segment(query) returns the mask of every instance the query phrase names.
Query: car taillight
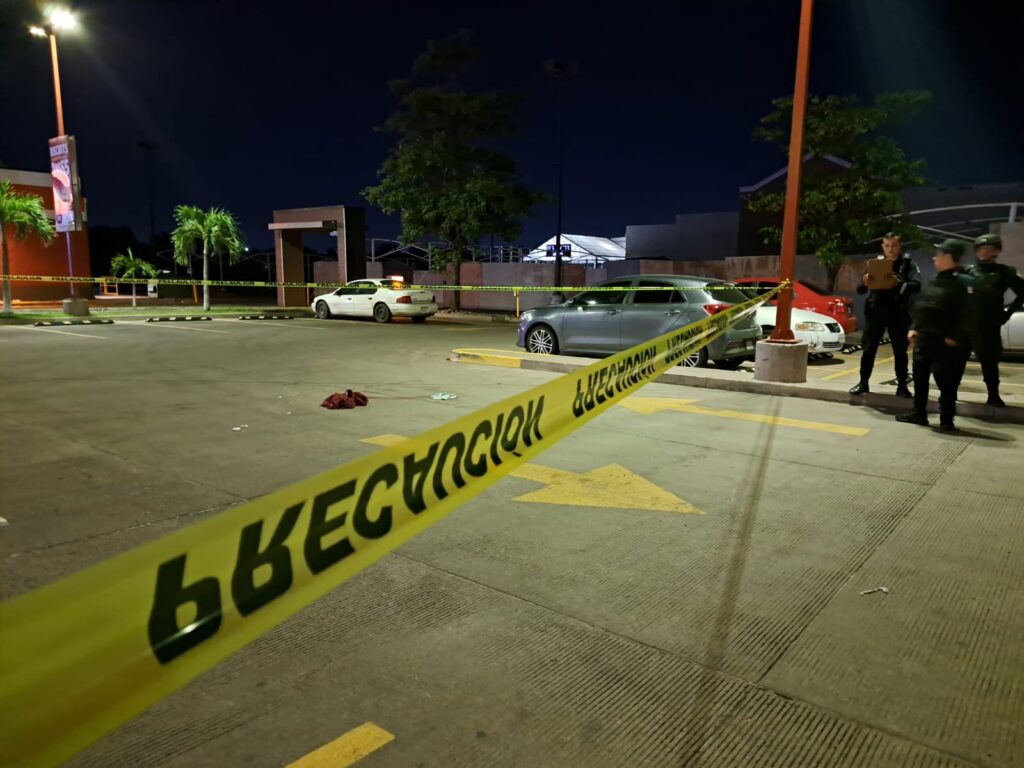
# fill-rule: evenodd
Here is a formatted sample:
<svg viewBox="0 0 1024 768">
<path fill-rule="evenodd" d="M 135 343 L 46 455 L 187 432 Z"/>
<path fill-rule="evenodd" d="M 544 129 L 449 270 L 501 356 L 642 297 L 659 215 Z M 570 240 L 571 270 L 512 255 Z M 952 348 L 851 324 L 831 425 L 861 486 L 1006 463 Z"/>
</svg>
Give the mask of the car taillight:
<svg viewBox="0 0 1024 768">
<path fill-rule="evenodd" d="M 399 296 L 395 303 L 404 304 L 408 304 L 412 303 L 412 297 L 408 295 Z"/>
<path fill-rule="evenodd" d="M 718 313 L 729 309 L 732 305 L 724 303 L 712 303 L 708 304 L 704 304 L 703 307 L 704 311 L 709 315 L 714 315 Z"/>
</svg>

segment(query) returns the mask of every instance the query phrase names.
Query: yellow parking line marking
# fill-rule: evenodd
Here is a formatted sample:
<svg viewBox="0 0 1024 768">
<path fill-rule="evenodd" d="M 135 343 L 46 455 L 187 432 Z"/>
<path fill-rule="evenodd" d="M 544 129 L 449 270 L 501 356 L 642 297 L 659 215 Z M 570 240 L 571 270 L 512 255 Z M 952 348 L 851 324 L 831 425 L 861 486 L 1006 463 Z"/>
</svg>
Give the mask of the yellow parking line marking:
<svg viewBox="0 0 1024 768">
<path fill-rule="evenodd" d="M 394 740 L 395 736 L 372 722 L 367 722 L 289 764 L 286 768 L 347 768 L 367 756 Z"/>
<path fill-rule="evenodd" d="M 852 436 L 863 436 L 869 433 L 870 429 L 836 424 L 773 416 L 693 405 L 694 400 L 680 400 L 669 398 L 645 397 L 629 397 L 619 405 L 640 414 L 653 414 L 667 410 L 673 410 L 685 413 L 738 420 Z"/>
<path fill-rule="evenodd" d="M 361 442 L 381 447 L 388 447 L 399 444 L 408 438 L 399 435 L 390 433 L 364 438 L 359 441 Z"/>
<path fill-rule="evenodd" d="M 870 429 L 781 417 L 776 417 L 729 410 L 708 408 L 701 406 L 684 406 L 682 410 L 688 413 L 761 423 L 852 436 L 865 436 Z"/>
<path fill-rule="evenodd" d="M 839 378 L 851 374 L 859 372 L 859 366 L 842 370 L 825 376 L 820 379 L 824 381 Z M 892 361 L 895 358 L 891 356 L 876 361 L 876 365 Z"/>
<path fill-rule="evenodd" d="M 516 497 L 514 501 L 533 503 L 667 512 L 681 514 L 705 514 L 699 508 L 620 465 L 611 464 L 580 473 L 534 464 L 525 464 L 513 470 L 511 476 L 542 484 L 544 488 Z M 402 442 L 407 438 L 394 434 L 383 434 L 361 439 L 362 442 L 387 448 Z"/>
<path fill-rule="evenodd" d="M 25 328 L 28 330 L 52 333 L 75 337 L 75 338 L 98 339 L 106 339 L 106 336 L 100 336 L 68 332 L 59 330 L 33 327 L 34 328 Z"/>
<path fill-rule="evenodd" d="M 453 351 L 448 360 L 453 362 L 464 363 L 480 363 L 498 367 L 517 368 L 522 368 L 522 357 L 512 356 L 506 353 L 499 352 L 495 354 L 491 350 L 465 349 L 458 349 Z"/>
</svg>

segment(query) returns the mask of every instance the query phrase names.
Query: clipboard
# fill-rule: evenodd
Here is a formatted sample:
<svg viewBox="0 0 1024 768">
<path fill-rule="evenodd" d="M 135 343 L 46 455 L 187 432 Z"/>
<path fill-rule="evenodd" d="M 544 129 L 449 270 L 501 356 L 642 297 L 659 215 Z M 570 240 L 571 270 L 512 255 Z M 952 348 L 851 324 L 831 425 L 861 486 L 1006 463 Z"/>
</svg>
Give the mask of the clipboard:
<svg viewBox="0 0 1024 768">
<path fill-rule="evenodd" d="M 869 288 L 876 290 L 883 290 L 895 288 L 900 283 L 893 271 L 893 262 L 884 258 L 870 260 L 866 262 L 867 270 L 867 274 L 869 277 Z"/>
</svg>

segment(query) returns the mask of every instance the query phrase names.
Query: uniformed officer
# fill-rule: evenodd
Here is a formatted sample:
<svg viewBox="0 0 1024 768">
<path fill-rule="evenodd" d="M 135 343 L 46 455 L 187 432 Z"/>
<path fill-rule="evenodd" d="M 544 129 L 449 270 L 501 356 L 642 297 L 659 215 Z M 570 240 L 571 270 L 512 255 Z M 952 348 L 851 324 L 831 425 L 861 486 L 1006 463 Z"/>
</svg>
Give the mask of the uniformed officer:
<svg viewBox="0 0 1024 768">
<path fill-rule="evenodd" d="M 988 394 L 987 405 L 1001 407 L 1005 405 L 999 394 L 999 362 L 1002 351 L 1000 327 L 1009 320 L 1014 312 L 1024 307 L 1024 280 L 1011 266 L 995 263 L 1002 249 L 1001 239 L 996 235 L 989 234 L 977 238 L 974 243 L 976 264 L 965 270 L 972 276 L 973 288 L 972 297 L 973 323 L 971 345 L 981 367 Z M 1011 290 L 1016 298 L 1004 309 L 1004 298 L 1007 290 Z"/>
<path fill-rule="evenodd" d="M 873 285 L 874 280 L 870 274 L 865 273 L 862 284 L 856 289 L 859 294 L 869 293 L 866 303 L 866 324 L 863 336 L 863 347 L 860 365 L 860 382 L 849 390 L 851 395 L 860 395 L 870 392 L 869 383 L 879 344 L 887 330 L 892 346 L 897 384 L 896 395 L 910 399 L 911 395 L 907 385 L 908 374 L 907 335 L 911 320 L 909 312 L 910 296 L 920 291 L 920 270 L 910 257 L 903 253 L 900 235 L 890 231 L 882 239 L 883 257 L 892 262 L 892 270 L 897 280 L 895 287 Z"/>
<path fill-rule="evenodd" d="M 910 412 L 896 417 L 896 421 L 928 426 L 927 407 L 929 380 L 933 375 L 939 390 L 940 430 L 953 431 L 957 391 L 963 372 L 972 327 L 968 289 L 972 280 L 959 266 L 966 246 L 963 242 L 950 239 L 938 245 L 933 260 L 938 274 L 923 290 L 914 305 L 911 329 L 907 337 L 913 348 L 914 405 Z"/>
</svg>

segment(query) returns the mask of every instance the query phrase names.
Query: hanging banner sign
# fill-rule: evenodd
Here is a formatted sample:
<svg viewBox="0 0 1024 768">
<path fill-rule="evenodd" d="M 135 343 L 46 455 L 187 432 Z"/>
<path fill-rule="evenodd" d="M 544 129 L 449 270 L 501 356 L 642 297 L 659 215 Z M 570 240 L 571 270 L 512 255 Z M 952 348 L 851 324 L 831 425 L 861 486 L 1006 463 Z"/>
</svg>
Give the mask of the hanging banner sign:
<svg viewBox="0 0 1024 768">
<path fill-rule="evenodd" d="M 55 227 L 58 232 L 79 231 L 82 227 L 82 222 L 80 194 L 78 187 L 78 175 L 75 136 L 59 136 L 49 140 L 49 148 L 55 217 Z"/>
</svg>

